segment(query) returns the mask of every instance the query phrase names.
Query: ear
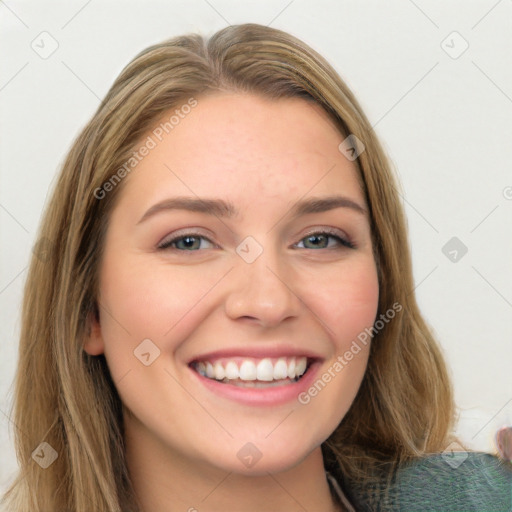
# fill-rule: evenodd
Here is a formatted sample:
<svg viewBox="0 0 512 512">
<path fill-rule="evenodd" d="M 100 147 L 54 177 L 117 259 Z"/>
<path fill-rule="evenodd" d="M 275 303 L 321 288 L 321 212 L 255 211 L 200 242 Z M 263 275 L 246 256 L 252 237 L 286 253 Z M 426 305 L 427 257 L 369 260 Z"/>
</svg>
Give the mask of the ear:
<svg viewBox="0 0 512 512">
<path fill-rule="evenodd" d="M 87 333 L 83 345 L 84 351 L 90 355 L 93 356 L 99 355 L 104 353 L 104 346 L 98 309 L 95 303 L 94 310 L 89 313 L 87 320 Z"/>
</svg>

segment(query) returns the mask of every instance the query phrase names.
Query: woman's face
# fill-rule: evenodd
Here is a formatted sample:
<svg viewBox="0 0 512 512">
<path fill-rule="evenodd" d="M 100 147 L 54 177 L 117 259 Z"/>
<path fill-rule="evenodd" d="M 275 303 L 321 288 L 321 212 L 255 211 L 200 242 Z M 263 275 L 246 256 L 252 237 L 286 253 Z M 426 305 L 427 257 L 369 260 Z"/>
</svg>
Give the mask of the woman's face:
<svg viewBox="0 0 512 512">
<path fill-rule="evenodd" d="M 104 353 L 125 410 L 125 434 L 146 453 L 214 466 L 228 471 L 259 474 L 291 468 L 313 453 L 338 425 L 355 398 L 367 365 L 369 344 L 352 344 L 359 334 L 374 324 L 379 292 L 366 205 L 354 164 L 337 149 L 343 138 L 318 105 L 299 99 L 266 100 L 251 94 L 218 94 L 197 98 L 197 105 L 165 131 L 159 123 L 140 140 L 150 149 L 137 152 L 140 160 L 126 178 L 108 227 L 100 276 L 100 318 L 84 348 L 92 355 Z M 174 110 L 161 120 L 168 121 Z"/>
</svg>

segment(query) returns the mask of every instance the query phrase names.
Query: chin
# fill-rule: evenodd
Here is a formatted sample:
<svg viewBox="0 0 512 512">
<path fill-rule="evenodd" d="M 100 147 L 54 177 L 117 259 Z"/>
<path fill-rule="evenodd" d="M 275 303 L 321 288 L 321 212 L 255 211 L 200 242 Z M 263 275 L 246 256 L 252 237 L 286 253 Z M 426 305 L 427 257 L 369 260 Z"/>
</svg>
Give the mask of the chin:
<svg viewBox="0 0 512 512">
<path fill-rule="evenodd" d="M 269 435 L 266 439 L 263 435 L 260 440 L 251 435 L 252 441 L 240 442 L 241 437 L 237 436 L 237 440 L 232 440 L 218 456 L 209 457 L 211 463 L 225 471 L 241 475 L 254 476 L 261 476 L 288 471 L 299 465 L 320 447 L 321 441 L 316 442 L 308 437 L 312 435 L 302 435 L 298 433 L 294 435 Z"/>
<path fill-rule="evenodd" d="M 261 458 L 250 463 L 241 462 L 238 458 L 234 464 L 232 460 L 226 462 L 226 466 L 221 469 L 240 475 L 247 476 L 268 476 L 268 474 L 275 474 L 288 471 L 299 465 L 309 454 L 308 452 L 298 453 L 291 453 L 287 450 L 283 451 L 273 449 L 271 453 L 261 453 Z"/>
</svg>

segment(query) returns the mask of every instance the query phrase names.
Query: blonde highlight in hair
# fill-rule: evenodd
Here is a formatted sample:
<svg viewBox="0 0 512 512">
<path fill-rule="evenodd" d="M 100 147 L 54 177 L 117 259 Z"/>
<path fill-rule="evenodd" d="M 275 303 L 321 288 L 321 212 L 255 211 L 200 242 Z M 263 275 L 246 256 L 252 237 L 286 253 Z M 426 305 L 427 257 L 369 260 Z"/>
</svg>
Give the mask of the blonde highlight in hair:
<svg viewBox="0 0 512 512">
<path fill-rule="evenodd" d="M 379 315 L 397 301 L 404 309 L 373 338 L 366 374 L 352 407 L 323 446 L 330 467 L 349 481 L 362 482 L 384 465 L 442 450 L 449 440 L 453 419 L 452 391 L 442 355 L 419 311 L 415 298 L 405 219 L 390 164 L 365 115 L 350 90 L 326 60 L 300 40 L 284 32 L 252 23 L 224 28 L 208 39 L 196 34 L 180 36 L 145 49 L 121 72 L 92 118 L 75 141 L 65 161 L 43 217 L 38 242 L 34 248 L 24 292 L 19 357 L 14 392 L 13 422 L 20 472 L 3 499 L 14 512 L 135 512 L 139 510 L 132 488 L 125 460 L 121 402 L 103 356 L 90 356 L 82 349 L 92 315 L 98 315 L 99 270 L 108 221 L 127 176 L 100 200 L 94 194 L 126 162 L 137 143 L 165 113 L 192 98 L 220 92 L 257 94 L 270 100 L 301 98 L 321 105 L 343 135 L 353 134 L 366 144 L 356 163 L 368 205 L 380 285 Z M 45 440 L 59 455 L 50 468 L 42 469 L 32 458 L 32 452 Z"/>
</svg>

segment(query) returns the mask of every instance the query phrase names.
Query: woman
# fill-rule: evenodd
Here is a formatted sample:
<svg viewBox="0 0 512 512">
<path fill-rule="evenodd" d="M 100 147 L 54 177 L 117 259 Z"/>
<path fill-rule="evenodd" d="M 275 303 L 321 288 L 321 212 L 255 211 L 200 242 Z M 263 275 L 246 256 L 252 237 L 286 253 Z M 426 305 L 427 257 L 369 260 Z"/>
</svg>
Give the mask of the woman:
<svg viewBox="0 0 512 512">
<path fill-rule="evenodd" d="M 494 509 L 507 506 L 510 472 L 497 458 L 483 454 L 452 453 L 453 401 L 444 359 L 416 305 L 405 222 L 390 168 L 383 151 L 356 99 L 329 64 L 301 41 L 279 30 L 251 24 L 227 27 L 206 41 L 196 35 L 178 37 L 143 51 L 123 71 L 71 149 L 46 212 L 26 284 L 14 415 L 21 472 L 6 497 L 11 511 L 100 511 L 403 510 Z M 458 492 L 445 485 L 457 474 Z M 428 474 L 429 495 L 422 492 Z"/>
</svg>

